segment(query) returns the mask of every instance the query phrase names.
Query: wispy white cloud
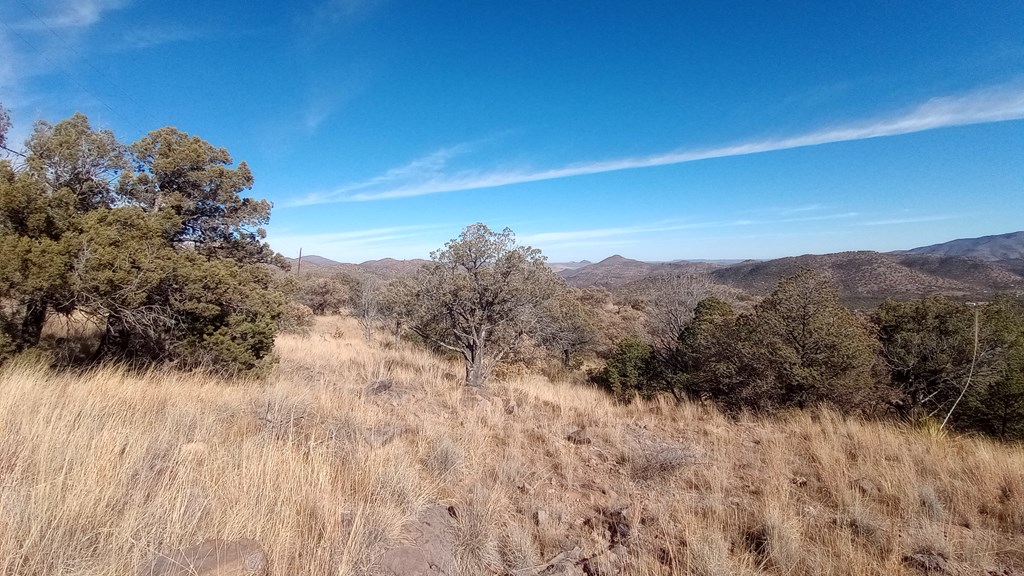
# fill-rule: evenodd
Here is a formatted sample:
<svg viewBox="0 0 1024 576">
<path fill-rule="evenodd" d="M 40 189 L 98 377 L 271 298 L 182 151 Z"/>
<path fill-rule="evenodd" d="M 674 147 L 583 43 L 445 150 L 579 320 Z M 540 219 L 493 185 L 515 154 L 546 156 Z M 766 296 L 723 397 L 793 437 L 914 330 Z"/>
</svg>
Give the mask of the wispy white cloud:
<svg viewBox="0 0 1024 576">
<path fill-rule="evenodd" d="M 811 216 L 801 216 L 785 218 L 781 218 L 776 220 L 761 222 L 762 223 L 784 223 L 807 222 L 834 220 L 850 219 L 858 217 L 860 214 L 857 212 L 843 212 L 845 213 L 826 214 Z"/>
<path fill-rule="evenodd" d="M 779 209 L 779 213 L 783 215 L 801 214 L 806 213 L 819 211 L 825 208 L 820 204 L 808 204 L 810 205 L 805 205 Z"/>
<path fill-rule="evenodd" d="M 590 242 L 601 239 L 613 238 L 645 233 L 678 229 L 676 226 L 655 224 L 627 227 L 616 227 L 581 230 L 544 232 L 519 236 L 517 240 L 532 245 L 544 246 L 556 243 L 575 242 L 583 241 Z"/>
<path fill-rule="evenodd" d="M 352 100 L 364 92 L 367 87 L 367 81 L 365 73 L 361 71 L 346 71 L 341 79 L 336 75 L 325 75 L 306 70 L 304 74 L 304 103 L 296 106 L 301 115 L 300 127 L 305 137 L 317 132 L 323 124 L 335 116 Z"/>
<path fill-rule="evenodd" d="M 307 133 L 314 133 L 331 115 L 334 111 L 336 106 L 334 102 L 325 98 L 317 98 L 308 103 L 303 115 L 303 125 Z"/>
<path fill-rule="evenodd" d="M 17 72 L 14 59 L 8 57 L 0 59 L 0 87 L 14 86 L 14 81 L 17 77 Z M 15 47 L 13 46 L 14 38 L 7 34 L 6 35 L 4 30 L 0 29 L 0 53 L 7 55 L 15 54 Z"/>
<path fill-rule="evenodd" d="M 319 5 L 315 11 L 320 19 L 327 19 L 333 22 L 345 21 L 364 17 L 377 11 L 385 4 L 385 0 L 327 0 Z"/>
<path fill-rule="evenodd" d="M 278 234 L 271 230 L 267 240 L 276 251 L 293 256 L 297 254 L 300 248 L 307 254 L 315 254 L 335 258 L 352 259 L 351 255 L 358 255 L 357 260 L 375 257 L 405 257 L 410 254 L 416 257 L 424 256 L 438 246 L 425 240 L 432 240 L 437 231 L 450 228 L 442 225 L 417 225 L 407 226 L 383 227 L 352 231 L 305 234 L 294 234 L 286 232 Z"/>
<path fill-rule="evenodd" d="M 1024 119 L 1024 87 L 1017 85 L 983 89 L 960 95 L 934 98 L 903 113 L 858 123 L 821 129 L 790 137 L 762 139 L 720 147 L 690 150 L 677 150 L 655 155 L 578 163 L 554 168 L 534 170 L 467 170 L 449 171 L 450 149 L 442 150 L 363 182 L 352 183 L 328 192 L 310 194 L 292 204 L 304 205 L 334 202 L 384 200 L 458 191 L 479 189 L 633 169 L 678 164 L 708 159 L 739 156 L 835 143 L 901 135 L 941 128 Z"/>
<path fill-rule="evenodd" d="M 439 228 L 436 226 L 404 226 L 400 227 L 385 227 L 362 230 L 307 234 L 286 234 L 275 238 L 279 241 L 306 241 L 312 244 L 349 243 L 356 244 L 369 244 L 401 238 L 406 238 L 418 235 L 424 231 Z"/>
<path fill-rule="evenodd" d="M 738 212 L 740 214 L 751 214 L 774 217 L 781 217 L 790 216 L 798 214 L 807 214 L 825 211 L 835 207 L 817 203 L 815 203 L 790 206 L 768 206 L 752 207 L 744 209 Z"/>
<path fill-rule="evenodd" d="M 119 42 L 115 42 L 112 48 L 116 51 L 142 50 L 175 43 L 199 40 L 211 34 L 197 27 L 187 27 L 171 24 L 158 27 L 151 26 L 145 27 L 135 27 L 125 30 Z"/>
<path fill-rule="evenodd" d="M 298 201 L 291 203 L 295 205 L 310 205 L 354 199 L 362 194 L 371 193 L 365 191 L 391 187 L 415 180 L 432 179 L 444 179 L 444 170 L 451 159 L 469 150 L 470 144 L 461 144 L 456 146 L 438 150 L 402 166 L 392 168 L 380 175 L 364 181 L 348 184 L 326 193 L 313 193 Z"/>
<path fill-rule="evenodd" d="M 950 220 L 956 218 L 956 216 L 950 215 L 934 215 L 932 216 L 911 216 L 861 222 L 857 225 L 866 226 L 876 226 L 895 225 L 917 223 L 921 223 Z"/>
<path fill-rule="evenodd" d="M 123 8 L 129 4 L 129 0 L 60 0 L 56 1 L 39 3 L 36 7 L 28 7 L 29 18 L 22 19 L 14 24 L 15 29 L 32 30 L 83 28 L 91 26 L 99 22 L 103 18 L 104 13 Z"/>
<path fill-rule="evenodd" d="M 638 239 L 619 238 L 621 239 L 599 240 L 572 241 L 556 243 L 543 246 L 545 253 L 550 249 L 557 249 L 563 251 L 570 248 L 582 248 L 586 249 L 601 248 L 609 248 L 615 251 L 621 251 L 623 248 L 643 245 L 643 241 Z"/>
<path fill-rule="evenodd" d="M 30 127 L 35 119 L 48 116 L 47 110 L 55 107 L 85 109 L 100 107 L 132 124 L 130 117 L 145 111 L 129 94 L 128 88 L 111 79 L 93 59 L 97 53 L 132 48 L 131 41 L 126 46 L 120 39 L 136 32 L 116 30 L 104 35 L 103 42 L 97 43 L 92 33 L 103 25 L 110 13 L 128 7 L 134 0 L 36 0 L 0 4 L 0 85 L 6 105 L 10 108 L 16 127 Z M 61 77 L 72 86 L 71 90 L 57 91 L 43 86 L 37 80 L 46 77 Z"/>
<path fill-rule="evenodd" d="M 545 247 L 556 246 L 561 247 L 568 246 L 609 245 L 627 243 L 627 238 L 649 234 L 688 230 L 738 228 L 760 225 L 775 225 L 789 223 L 834 220 L 851 220 L 859 215 L 855 212 L 846 212 L 799 217 L 755 220 L 750 219 L 713 220 L 701 221 L 666 221 L 622 227 L 612 227 L 581 230 L 541 232 L 519 236 L 519 240 L 528 244 Z"/>
<path fill-rule="evenodd" d="M 294 24 L 301 34 L 297 41 L 308 49 L 313 49 L 328 38 L 344 33 L 352 27 L 372 18 L 377 14 L 388 4 L 388 0 L 316 0 L 307 3 L 307 8 L 301 12 L 294 20 Z"/>
</svg>

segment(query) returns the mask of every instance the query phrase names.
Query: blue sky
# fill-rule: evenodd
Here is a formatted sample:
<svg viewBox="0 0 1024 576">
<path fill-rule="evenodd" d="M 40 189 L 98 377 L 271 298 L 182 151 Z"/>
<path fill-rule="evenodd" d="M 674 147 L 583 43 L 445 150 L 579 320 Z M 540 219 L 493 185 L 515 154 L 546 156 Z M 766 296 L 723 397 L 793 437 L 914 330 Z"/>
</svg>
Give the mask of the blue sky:
<svg viewBox="0 0 1024 576">
<path fill-rule="evenodd" d="M 511 229 L 556 261 L 602 258 L 615 253 L 644 260 L 691 258 L 762 258 L 857 249 L 889 250 L 1024 229 L 1024 5 L 1018 0 L 974 2 L 558 2 L 405 2 L 381 0 L 303 0 L 295 2 L 167 2 L 120 0 L 6 0 L 0 4 L 0 98 L 15 120 L 14 143 L 24 139 L 37 117 L 56 121 L 80 110 L 127 142 L 156 127 L 172 125 L 202 137 L 248 162 L 257 178 L 252 194 L 275 202 L 268 238 L 274 248 L 294 257 L 298 249 L 344 261 L 424 257 L 473 221 Z"/>
</svg>

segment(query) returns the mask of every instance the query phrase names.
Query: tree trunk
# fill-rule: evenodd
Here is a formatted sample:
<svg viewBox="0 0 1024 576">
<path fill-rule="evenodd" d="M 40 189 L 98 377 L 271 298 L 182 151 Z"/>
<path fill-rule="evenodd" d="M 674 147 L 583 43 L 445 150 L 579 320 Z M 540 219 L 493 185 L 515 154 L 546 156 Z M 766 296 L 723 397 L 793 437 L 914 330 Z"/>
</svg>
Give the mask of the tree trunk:
<svg viewBox="0 0 1024 576">
<path fill-rule="evenodd" d="M 402 327 L 402 323 L 401 319 L 396 319 L 394 325 L 393 334 L 396 345 L 400 342 L 401 338 Z"/>
<path fill-rule="evenodd" d="M 109 345 L 112 328 L 108 319 L 98 343 L 96 347 L 90 355 L 88 362 L 90 364 L 94 364 L 99 362 L 103 358 L 107 351 Z"/>
<path fill-rule="evenodd" d="M 567 369 L 570 367 L 570 353 L 569 349 L 563 349 L 562 359 L 563 367 Z"/>
<path fill-rule="evenodd" d="M 483 352 L 482 347 L 477 346 L 470 349 L 469 353 L 466 357 L 466 386 L 481 387 L 484 385 L 486 377 L 483 359 Z"/>
<path fill-rule="evenodd" d="M 30 300 L 26 305 L 24 318 L 22 320 L 20 339 L 18 343 L 18 349 L 21 350 L 36 346 L 40 341 L 42 329 L 45 323 L 47 310 L 47 306 L 44 300 Z"/>
<path fill-rule="evenodd" d="M 113 342 L 115 342 L 117 337 L 114 333 L 115 327 L 120 325 L 120 318 L 115 312 L 109 312 L 106 317 L 103 331 L 99 341 L 95 349 L 90 356 L 89 363 L 93 364 L 97 363 L 108 356 L 109 351 Z"/>
</svg>

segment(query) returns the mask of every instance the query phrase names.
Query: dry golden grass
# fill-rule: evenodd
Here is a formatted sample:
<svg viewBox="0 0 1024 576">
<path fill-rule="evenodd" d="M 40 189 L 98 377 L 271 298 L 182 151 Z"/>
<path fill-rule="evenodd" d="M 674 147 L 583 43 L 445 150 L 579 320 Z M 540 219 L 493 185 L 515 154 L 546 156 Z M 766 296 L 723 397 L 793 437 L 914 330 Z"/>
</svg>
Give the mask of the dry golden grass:
<svg viewBox="0 0 1024 576">
<path fill-rule="evenodd" d="M 253 538 L 268 550 L 273 574 L 372 574 L 385 551 L 403 542 L 409 526 L 427 506 L 440 502 L 457 510 L 456 574 L 537 574 L 538 567 L 561 553 L 578 549 L 566 574 L 896 574 L 920 574 L 907 555 L 945 556 L 949 573 L 1024 570 L 1024 451 L 1016 446 L 848 419 L 826 412 L 802 413 L 779 419 L 730 421 L 708 407 L 657 402 L 618 406 L 597 390 L 524 375 L 500 382 L 478 396 L 460 385 L 461 368 L 416 349 L 364 343 L 355 321 L 330 317 L 310 337 L 282 336 L 277 345 L 282 361 L 267 382 L 233 382 L 180 373 L 130 374 L 107 368 L 82 375 L 53 373 L 31 365 L 10 365 L 0 372 L 0 575 L 129 575 L 155 554 L 214 538 Z M 570 443 L 565 437 L 579 428 L 590 443 Z"/>
</svg>

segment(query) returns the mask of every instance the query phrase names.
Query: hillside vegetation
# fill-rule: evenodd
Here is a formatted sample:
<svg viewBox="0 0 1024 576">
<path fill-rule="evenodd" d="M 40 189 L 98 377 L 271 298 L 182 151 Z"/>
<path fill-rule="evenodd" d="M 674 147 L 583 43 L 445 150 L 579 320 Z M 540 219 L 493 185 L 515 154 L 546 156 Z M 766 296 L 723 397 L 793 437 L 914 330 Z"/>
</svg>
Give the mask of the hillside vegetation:
<svg viewBox="0 0 1024 576">
<path fill-rule="evenodd" d="M 945 252 L 925 247 L 904 252 L 886 253 L 859 251 L 787 257 L 763 261 L 748 261 L 731 264 L 683 261 L 669 262 L 644 262 L 615 255 L 596 263 L 577 263 L 570 266 L 560 263 L 548 264 L 573 287 L 607 289 L 623 295 L 642 294 L 666 279 L 693 274 L 707 275 L 724 288 L 756 298 L 769 293 L 781 279 L 810 267 L 828 276 L 839 288 L 843 301 L 856 308 L 872 309 L 887 298 L 912 298 L 930 295 L 943 295 L 964 299 L 985 300 L 1000 292 L 1019 292 L 1024 286 L 1024 262 L 1019 255 L 998 260 L 986 257 L 987 252 L 967 251 L 963 253 Z M 427 261 L 386 259 L 355 264 L 343 264 L 314 256 L 302 258 L 303 273 L 321 276 L 343 273 L 359 276 L 370 276 L 387 280 L 411 276 Z M 1004 236 L 1024 239 L 1024 232 Z M 1007 249 L 997 254 L 1010 254 Z"/>
<path fill-rule="evenodd" d="M 409 345 L 364 340 L 357 320 L 336 316 L 320 318 L 310 336 L 281 335 L 276 344 L 280 361 L 265 381 L 246 382 L 178 372 L 128 373 L 109 368 L 80 373 L 58 373 L 24 362 L 9 363 L 0 372 L 0 571 L 10 575 L 130 575 L 156 555 L 211 538 L 252 538 L 268 551 L 271 574 L 397 574 L 395 555 L 424 532 L 423 518 L 433 518 L 435 573 L 468 574 L 1014 574 L 1024 569 L 1024 450 L 1018 445 L 841 417 L 829 411 L 801 411 L 774 418 L 726 418 L 707 405 L 658 401 L 619 405 L 601 390 L 532 376 L 505 376 L 483 390 L 463 386 L 461 366 Z"/>
<path fill-rule="evenodd" d="M 973 238 L 958 239 L 938 244 L 916 248 L 906 251 L 909 253 L 965 256 L 982 260 L 995 261 L 1018 259 L 1024 258 L 1024 231 Z"/>
<path fill-rule="evenodd" d="M 570 285 L 581 288 L 601 287 L 622 292 L 642 292 L 650 285 L 668 277 L 692 274 L 708 274 L 717 284 L 755 296 L 762 296 L 771 291 L 781 278 L 792 275 L 805 268 L 812 268 L 828 276 L 839 288 L 844 301 L 856 307 L 871 308 L 891 297 L 909 298 L 937 294 L 986 300 L 999 291 L 1019 291 L 1024 284 L 1020 260 L 993 261 L 969 255 L 914 251 L 903 253 L 881 253 L 870 251 L 859 251 L 787 257 L 764 261 L 750 261 L 727 265 L 701 262 L 681 262 L 650 263 L 614 256 L 595 264 L 559 272 Z"/>
<path fill-rule="evenodd" d="M 867 251 L 781 258 L 764 262 L 743 263 L 715 270 L 711 275 L 719 282 L 756 294 L 765 294 L 783 277 L 794 274 L 802 268 L 813 268 L 829 276 L 839 287 L 844 300 L 853 304 L 870 307 L 889 297 L 907 298 L 924 295 L 939 294 L 958 296 L 990 297 L 996 291 L 1019 289 L 1024 283 L 1024 278 L 997 264 L 958 256 L 903 254 L 885 254 Z"/>
</svg>

